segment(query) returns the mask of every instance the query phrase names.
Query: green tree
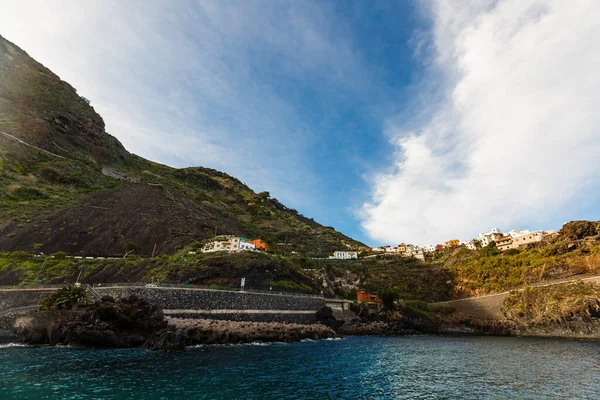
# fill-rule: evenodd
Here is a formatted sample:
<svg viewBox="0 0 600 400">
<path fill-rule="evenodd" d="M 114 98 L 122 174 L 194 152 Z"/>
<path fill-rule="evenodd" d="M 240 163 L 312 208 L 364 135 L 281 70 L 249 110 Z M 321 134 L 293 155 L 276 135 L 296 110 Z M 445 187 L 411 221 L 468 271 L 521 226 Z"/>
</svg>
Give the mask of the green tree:
<svg viewBox="0 0 600 400">
<path fill-rule="evenodd" d="M 382 289 L 377 293 L 380 298 L 383 302 L 384 308 L 391 310 L 395 309 L 395 304 L 394 306 L 395 301 L 399 299 L 399 295 L 398 294 L 394 289 L 390 288 L 384 288 L 386 289 Z"/>
<path fill-rule="evenodd" d="M 491 242 L 480 250 L 481 255 L 485 257 L 495 256 L 500 254 L 500 251 L 498 250 L 495 242 Z"/>
</svg>

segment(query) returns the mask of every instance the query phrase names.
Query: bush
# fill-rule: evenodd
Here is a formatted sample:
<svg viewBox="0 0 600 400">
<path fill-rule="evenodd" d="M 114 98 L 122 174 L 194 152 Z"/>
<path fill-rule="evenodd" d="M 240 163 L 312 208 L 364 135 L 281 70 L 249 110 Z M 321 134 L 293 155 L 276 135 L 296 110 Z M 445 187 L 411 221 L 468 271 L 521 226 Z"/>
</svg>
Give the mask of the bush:
<svg viewBox="0 0 600 400">
<path fill-rule="evenodd" d="M 20 260 L 24 260 L 33 259 L 34 257 L 34 255 L 23 251 L 15 251 L 17 252 L 10 253 L 9 258 Z"/>
<path fill-rule="evenodd" d="M 481 255 L 485 257 L 490 257 L 495 256 L 500 254 L 500 251 L 498 250 L 495 242 L 491 242 L 480 250 Z"/>
<path fill-rule="evenodd" d="M 68 285 L 58 290 L 55 294 L 53 294 L 40 302 L 40 309 L 73 309 L 78 305 L 87 303 L 89 299 L 89 294 L 86 288 L 84 287 L 72 285 Z"/>
<path fill-rule="evenodd" d="M 62 251 L 61 251 L 51 254 L 51 256 L 58 260 L 63 260 L 67 258 L 67 253 Z"/>
<path fill-rule="evenodd" d="M 393 310 L 395 307 L 394 302 L 399 299 L 399 295 L 398 294 L 394 289 L 390 288 L 380 290 L 377 294 L 382 301 L 385 308 L 388 309 Z"/>
</svg>

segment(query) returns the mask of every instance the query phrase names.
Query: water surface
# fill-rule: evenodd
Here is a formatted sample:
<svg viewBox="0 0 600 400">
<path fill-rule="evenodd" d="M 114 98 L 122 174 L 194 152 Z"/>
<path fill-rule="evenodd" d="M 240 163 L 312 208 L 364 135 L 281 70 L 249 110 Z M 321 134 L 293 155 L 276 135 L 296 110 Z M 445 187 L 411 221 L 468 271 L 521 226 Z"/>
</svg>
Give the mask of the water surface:
<svg viewBox="0 0 600 400">
<path fill-rule="evenodd" d="M 0 399 L 19 398 L 42 399 L 61 398 L 84 399 L 328 399 L 452 399 L 475 398 L 499 399 L 518 398 L 565 398 L 600 399 L 600 343 L 568 340 L 509 338 L 412 336 L 408 337 L 363 337 L 284 344 L 197 347 L 180 354 L 169 354 L 139 350 L 88 350 L 42 347 L 0 347 Z"/>
</svg>

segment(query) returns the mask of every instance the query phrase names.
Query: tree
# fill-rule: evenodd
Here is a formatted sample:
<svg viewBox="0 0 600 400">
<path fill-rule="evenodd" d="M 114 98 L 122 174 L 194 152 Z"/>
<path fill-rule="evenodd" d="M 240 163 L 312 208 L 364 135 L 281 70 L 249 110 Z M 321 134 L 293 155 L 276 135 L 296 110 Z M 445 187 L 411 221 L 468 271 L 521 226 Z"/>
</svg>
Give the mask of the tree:
<svg viewBox="0 0 600 400">
<path fill-rule="evenodd" d="M 495 256 L 500 254 L 500 251 L 498 250 L 495 242 L 491 242 L 480 250 L 482 256 L 486 257 Z"/>
<path fill-rule="evenodd" d="M 390 288 L 386 288 L 381 290 L 377 293 L 379 297 L 382 301 L 384 306 L 384 308 L 391 310 L 395 308 L 394 302 L 399 299 L 399 295 L 398 294 L 394 289 Z"/>
</svg>

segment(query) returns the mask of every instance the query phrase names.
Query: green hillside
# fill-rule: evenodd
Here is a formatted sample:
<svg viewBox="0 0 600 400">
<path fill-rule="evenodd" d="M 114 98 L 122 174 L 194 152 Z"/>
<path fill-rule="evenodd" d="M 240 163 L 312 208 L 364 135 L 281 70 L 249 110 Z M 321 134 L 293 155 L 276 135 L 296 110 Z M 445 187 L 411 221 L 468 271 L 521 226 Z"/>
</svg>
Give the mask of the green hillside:
<svg viewBox="0 0 600 400">
<path fill-rule="evenodd" d="M 263 238 L 275 253 L 299 252 L 309 256 L 325 256 L 338 249 L 363 245 L 284 206 L 266 192 L 256 193 L 237 179 L 209 168 L 200 167 L 177 169 L 151 162 L 128 152 L 117 139 L 105 132 L 103 120 L 86 101 L 77 94 L 76 90 L 12 43 L 0 37 L 0 251 L 55 252 L 101 256 L 121 255 L 130 250 L 141 256 L 150 255 L 156 244 L 157 254 L 171 254 L 191 243 L 200 242 L 217 234 L 232 234 Z"/>
</svg>

